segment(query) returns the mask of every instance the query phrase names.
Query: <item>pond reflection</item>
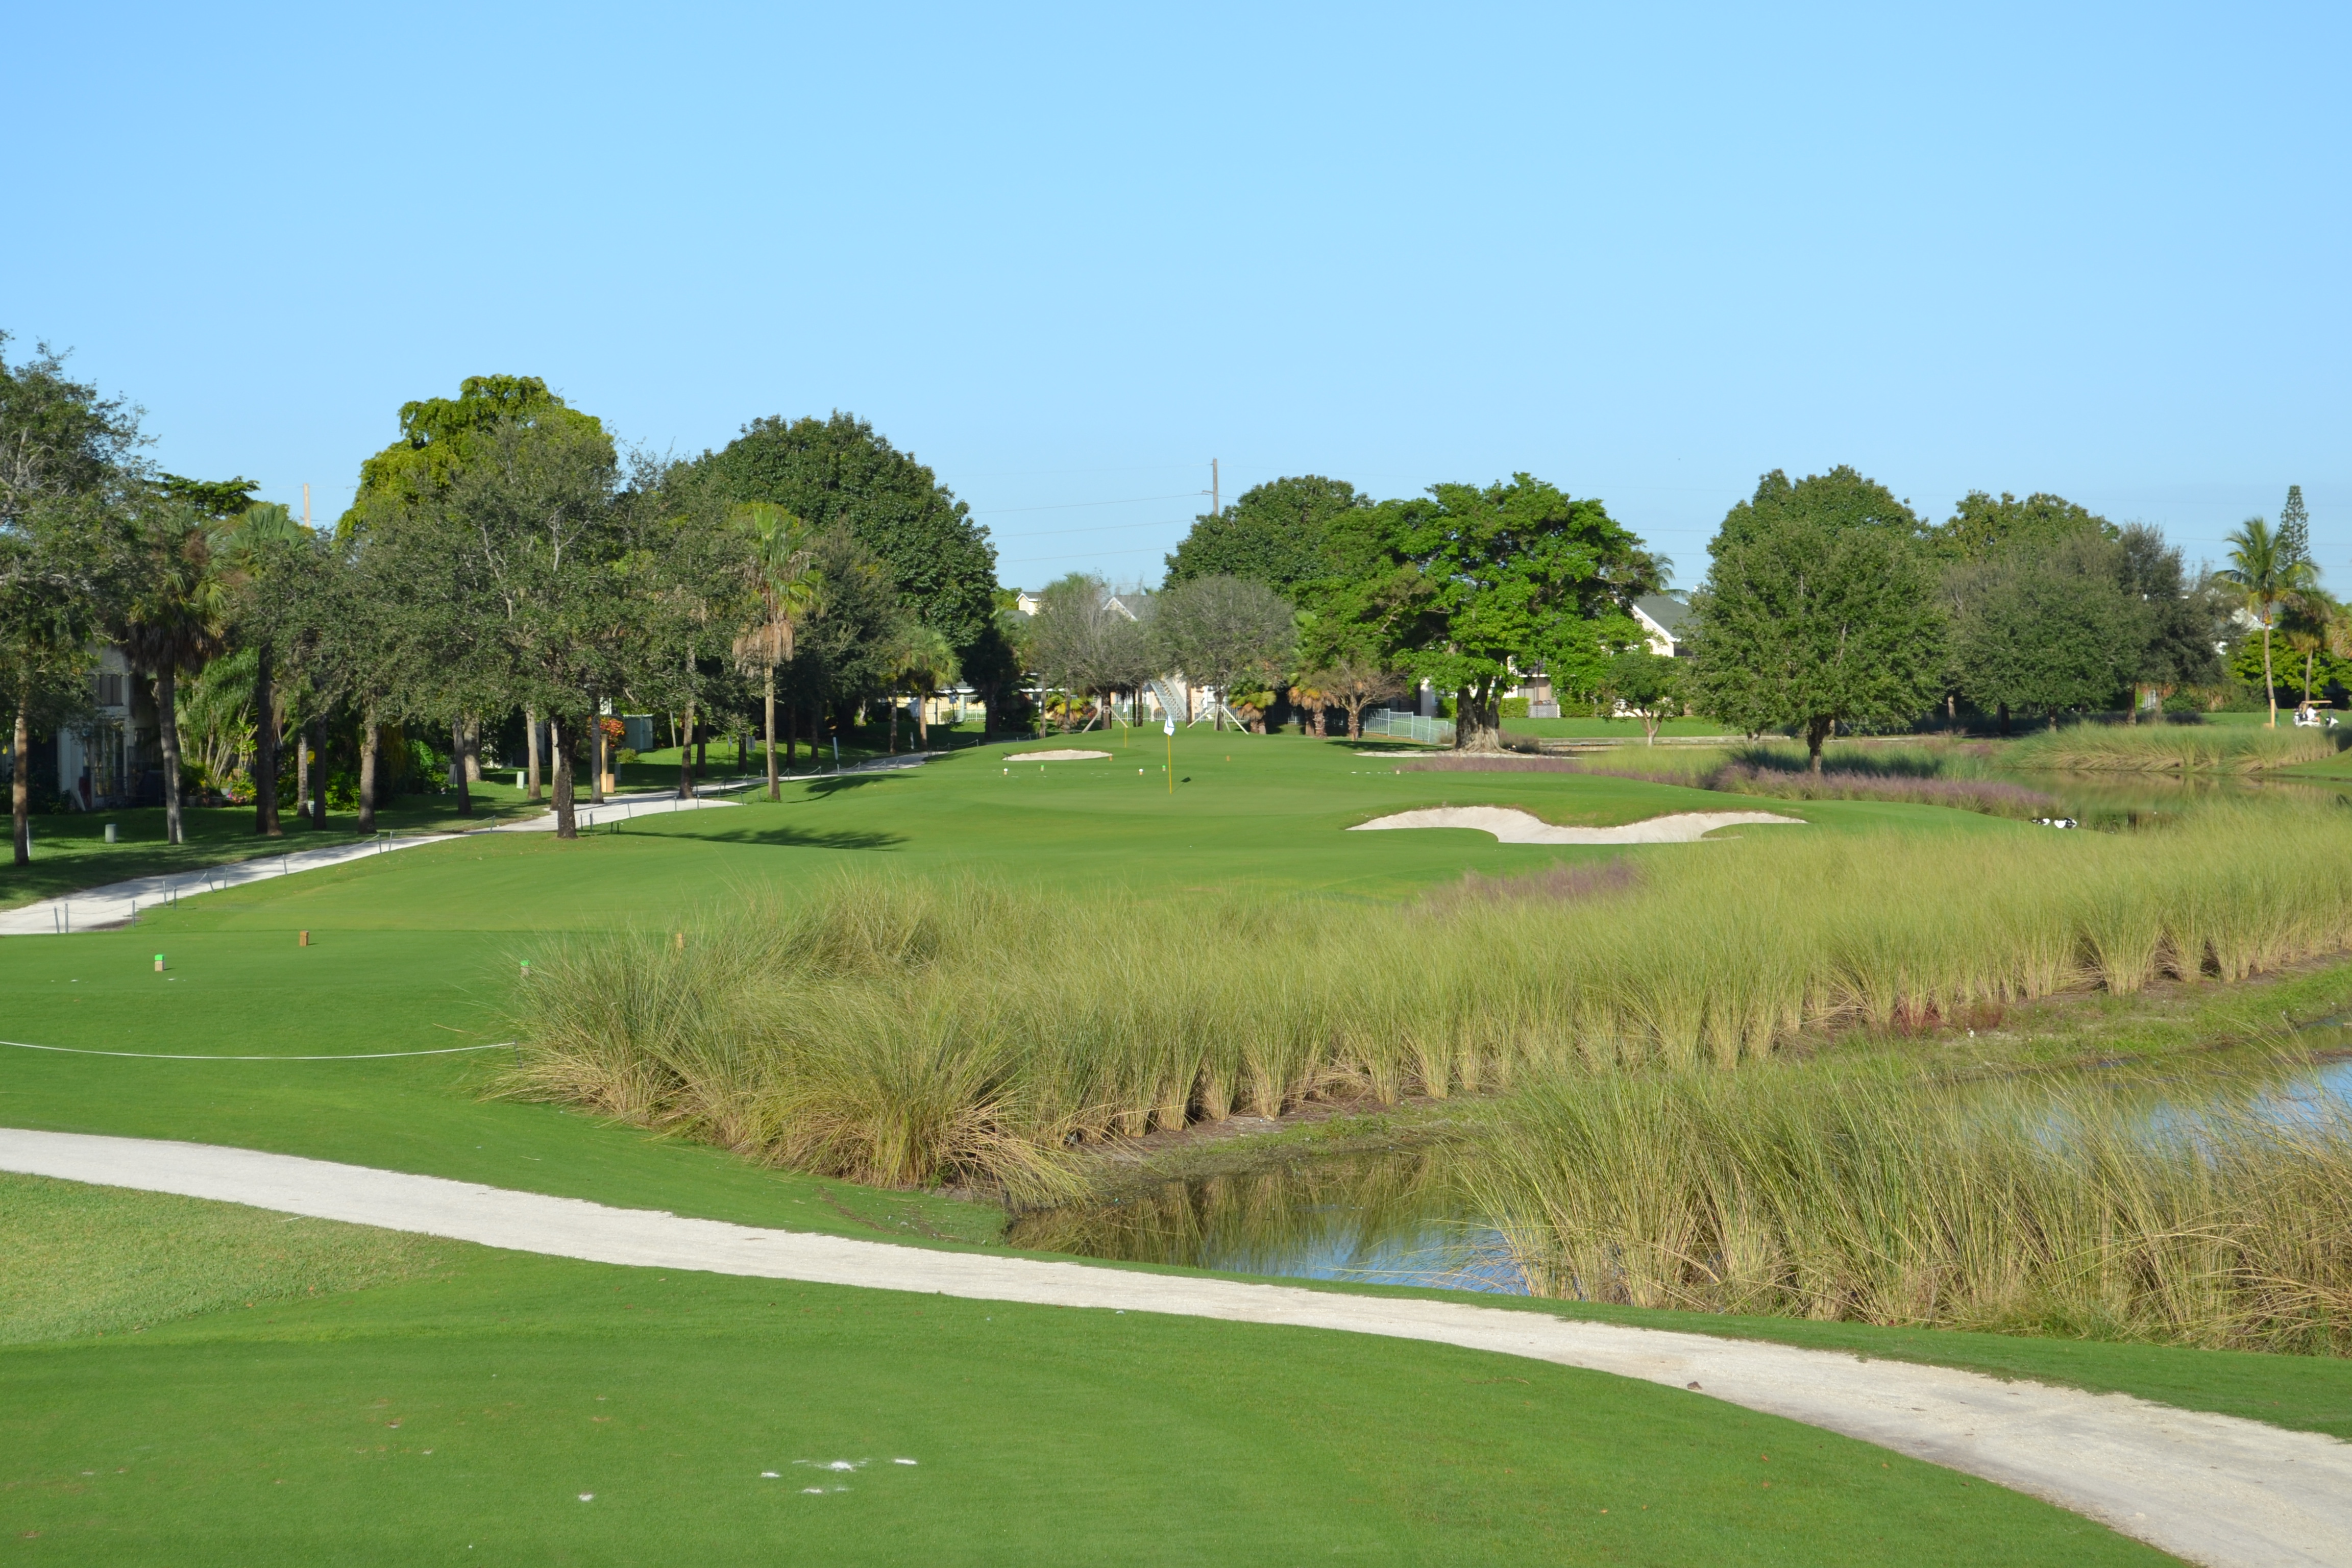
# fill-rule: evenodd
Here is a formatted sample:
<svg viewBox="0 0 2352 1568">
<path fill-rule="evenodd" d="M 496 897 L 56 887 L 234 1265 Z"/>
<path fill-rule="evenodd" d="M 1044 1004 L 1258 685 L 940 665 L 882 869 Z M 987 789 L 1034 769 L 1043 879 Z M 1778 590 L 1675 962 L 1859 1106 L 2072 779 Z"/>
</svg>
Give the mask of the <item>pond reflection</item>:
<svg viewBox="0 0 2352 1568">
<path fill-rule="evenodd" d="M 1160 1183 L 1122 1191 L 1116 1197 L 1023 1215 L 1014 1221 L 1006 1238 L 1015 1247 L 1124 1260 L 1183 1265 L 1245 1274 L 1525 1294 L 1527 1284 L 1499 1230 L 1466 1212 L 1445 1173 L 1449 1155 L 1442 1149 L 1422 1147 L 1297 1158 L 1266 1168 Z"/>
<path fill-rule="evenodd" d="M 1467 1201 L 1456 1174 L 1475 1150 L 1464 1142 L 1320 1155 L 1292 1154 L 1267 1167 L 1122 1188 L 1114 1197 L 1020 1215 L 1006 1237 L 1016 1247 L 1128 1261 L 1179 1265 L 1241 1274 L 1525 1295 L 1529 1284 L 1501 1228 Z M 2341 1117 L 2352 1104 L 2352 1061 L 2332 1054 L 2352 1050 L 2352 1020 L 2328 1019 L 2298 1030 L 2293 1054 L 2272 1047 L 2038 1076 L 2053 1088 L 2099 1084 L 2146 1118 L 2150 1132 L 2195 1136 L 2202 1117 L 2246 1111 L 2286 1129 L 2302 1129 Z M 1988 1104 L 2013 1105 L 2021 1079 L 2008 1077 L 1953 1087 L 1961 1095 L 1988 1090 Z M 2052 1121 L 2050 1135 L 2064 1137 L 2063 1121 Z"/>
</svg>

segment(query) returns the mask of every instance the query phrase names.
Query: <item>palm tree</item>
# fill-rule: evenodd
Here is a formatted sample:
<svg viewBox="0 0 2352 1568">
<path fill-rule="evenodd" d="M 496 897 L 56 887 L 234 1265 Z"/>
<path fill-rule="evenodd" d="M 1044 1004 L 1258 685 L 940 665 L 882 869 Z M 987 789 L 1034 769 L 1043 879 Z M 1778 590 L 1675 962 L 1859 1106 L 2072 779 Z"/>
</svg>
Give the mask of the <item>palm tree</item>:
<svg viewBox="0 0 2352 1568">
<path fill-rule="evenodd" d="M 734 642 L 735 655 L 746 668 L 761 668 L 764 678 L 764 749 L 769 800 L 781 798 L 775 752 L 777 664 L 793 662 L 798 628 L 824 609 L 824 574 L 814 565 L 814 533 L 800 517 L 767 502 L 752 502 L 735 508 L 734 519 L 751 537 L 750 571 L 759 607 L 758 621 Z"/>
<path fill-rule="evenodd" d="M 2312 704 L 2316 654 L 2332 650 L 2344 640 L 2344 607 L 2323 591 L 2314 588 L 2305 590 L 2280 618 L 2279 632 L 2290 649 L 2304 656 L 2305 665 L 2301 687 L 2305 705 Z"/>
<path fill-rule="evenodd" d="M 928 726 L 924 705 L 930 694 L 957 679 L 958 668 L 953 651 L 942 634 L 918 622 L 902 630 L 892 651 L 893 682 L 914 699 L 919 749 L 928 749 Z M 895 752 L 897 709 L 894 702 L 891 711 L 889 750 Z"/>
<path fill-rule="evenodd" d="M 2283 610 L 2295 605 L 2316 586 L 2317 570 L 2298 531 L 2287 526 L 2273 531 L 2264 517 L 2250 518 L 2227 539 L 2231 566 L 2216 573 L 2214 576 L 2237 587 L 2245 610 L 2262 630 L 2265 687 L 2269 706 L 2269 727 L 2275 729 L 2276 705 L 2271 637 Z"/>
<path fill-rule="evenodd" d="M 142 512 L 133 521 L 131 588 L 116 611 L 113 631 L 134 668 L 153 679 L 162 752 L 168 843 L 184 842 L 179 782 L 180 752 L 177 731 L 176 682 L 181 672 L 194 673 L 223 651 L 228 600 L 216 563 L 219 527 L 193 506 L 169 502 Z"/>
<path fill-rule="evenodd" d="M 250 774 L 255 791 L 255 833 L 269 837 L 281 836 L 277 794 L 280 724 L 284 704 L 277 689 L 277 640 L 268 605 L 285 597 L 286 583 L 271 581 L 273 565 L 284 552 L 297 551 L 310 541 L 310 531 L 293 519 L 289 507 L 275 503 L 255 503 L 234 521 L 222 546 L 223 582 L 238 608 L 239 634 L 256 654 L 251 700 L 255 731 Z"/>
</svg>

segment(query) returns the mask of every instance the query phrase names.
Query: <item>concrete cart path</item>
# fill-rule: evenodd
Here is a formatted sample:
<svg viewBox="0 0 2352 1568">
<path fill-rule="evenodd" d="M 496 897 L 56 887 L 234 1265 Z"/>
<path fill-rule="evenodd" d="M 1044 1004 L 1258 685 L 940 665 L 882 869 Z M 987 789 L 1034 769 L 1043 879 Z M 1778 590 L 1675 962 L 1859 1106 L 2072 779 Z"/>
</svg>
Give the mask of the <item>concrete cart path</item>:
<svg viewBox="0 0 2352 1568">
<path fill-rule="evenodd" d="M 176 1142 L 0 1129 L 0 1170 L 244 1204 L 283 1212 L 585 1260 L 1067 1307 L 1158 1312 L 1430 1341 L 1640 1378 L 1823 1427 L 2046 1499 L 2184 1558 L 2222 1568 L 2352 1563 L 2352 1445 L 2245 1420 L 1948 1369 L 1700 1335 L 1586 1322 L 1457 1302 L 1376 1297 L 1104 1268 L 1001 1254 L 955 1252 L 748 1226 L 246 1150 Z"/>
<path fill-rule="evenodd" d="M 0 912 L 0 936 L 51 934 L 57 935 L 116 927 L 129 923 L 138 912 L 179 900 L 341 864 L 360 858 L 449 840 L 454 835 L 389 837 L 296 849 L 175 873 L 142 878 L 93 887 Z"/>
</svg>

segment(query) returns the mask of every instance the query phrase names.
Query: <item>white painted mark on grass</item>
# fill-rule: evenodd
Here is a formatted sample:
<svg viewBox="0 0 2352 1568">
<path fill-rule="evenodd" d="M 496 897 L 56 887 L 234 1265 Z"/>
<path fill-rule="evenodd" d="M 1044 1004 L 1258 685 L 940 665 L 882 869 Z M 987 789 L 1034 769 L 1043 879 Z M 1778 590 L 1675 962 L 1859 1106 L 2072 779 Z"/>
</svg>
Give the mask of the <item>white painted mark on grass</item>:
<svg viewBox="0 0 2352 1568">
<path fill-rule="evenodd" d="M 594 1496 L 593 1492 L 584 1492 L 578 1495 L 578 1500 L 583 1503 L 593 1501 Z"/>
</svg>

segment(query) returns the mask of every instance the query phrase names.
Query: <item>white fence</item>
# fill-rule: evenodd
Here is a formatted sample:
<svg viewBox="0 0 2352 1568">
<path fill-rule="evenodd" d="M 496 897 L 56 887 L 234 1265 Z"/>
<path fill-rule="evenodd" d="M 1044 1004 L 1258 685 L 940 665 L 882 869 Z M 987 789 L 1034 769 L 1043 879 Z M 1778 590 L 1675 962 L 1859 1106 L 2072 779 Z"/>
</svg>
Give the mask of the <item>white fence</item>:
<svg viewBox="0 0 2352 1568">
<path fill-rule="evenodd" d="M 1410 741 L 1424 744 L 1452 746 L 1455 738 L 1455 726 L 1452 721 L 1379 709 L 1367 711 L 1362 717 L 1361 731 L 1364 736 Z"/>
</svg>

